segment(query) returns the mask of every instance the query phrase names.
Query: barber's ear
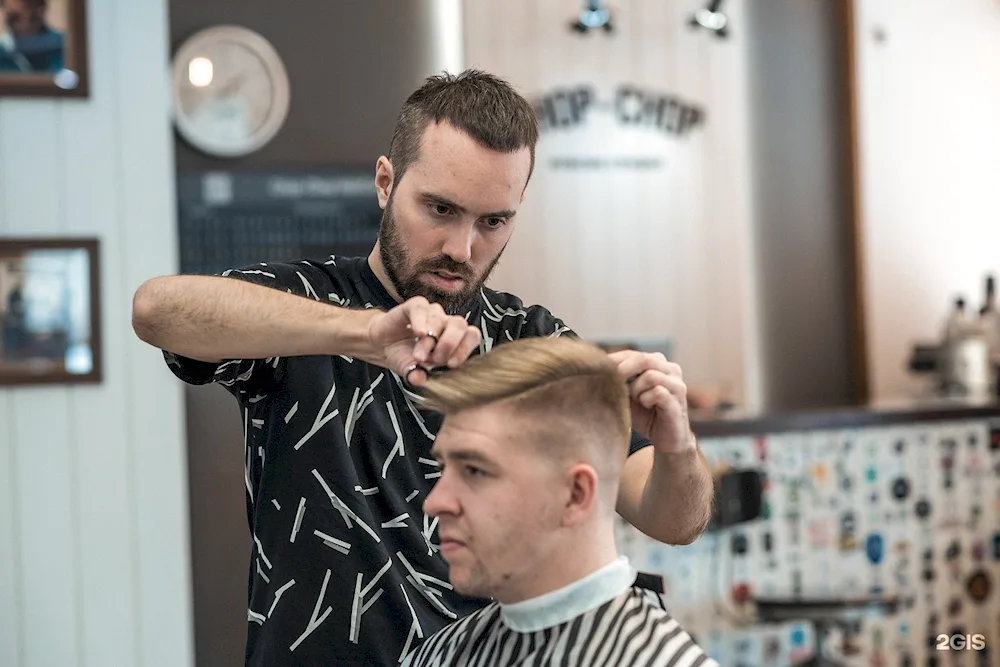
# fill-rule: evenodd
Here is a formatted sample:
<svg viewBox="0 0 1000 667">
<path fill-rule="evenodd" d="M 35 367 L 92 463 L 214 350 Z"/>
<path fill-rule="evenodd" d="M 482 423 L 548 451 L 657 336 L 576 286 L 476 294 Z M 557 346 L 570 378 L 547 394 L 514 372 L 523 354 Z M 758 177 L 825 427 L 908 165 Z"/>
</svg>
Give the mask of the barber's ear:
<svg viewBox="0 0 1000 667">
<path fill-rule="evenodd" d="M 591 514 L 597 501 L 598 485 L 598 477 L 594 467 L 584 463 L 578 463 L 567 469 L 566 476 L 569 492 L 564 510 L 564 524 L 569 526 L 582 522 Z"/>
<path fill-rule="evenodd" d="M 375 183 L 379 205 L 383 210 L 386 207 L 390 196 L 394 181 L 394 173 L 392 164 L 386 156 L 380 156 L 376 164 L 376 170 Z"/>
</svg>

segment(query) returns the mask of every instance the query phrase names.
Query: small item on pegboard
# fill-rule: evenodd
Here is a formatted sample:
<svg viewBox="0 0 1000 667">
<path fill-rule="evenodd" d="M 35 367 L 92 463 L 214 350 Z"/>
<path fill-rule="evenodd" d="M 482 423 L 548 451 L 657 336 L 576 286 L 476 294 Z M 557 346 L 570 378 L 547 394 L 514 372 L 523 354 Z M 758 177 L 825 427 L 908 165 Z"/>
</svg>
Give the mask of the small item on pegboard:
<svg viewBox="0 0 1000 667">
<path fill-rule="evenodd" d="M 969 576 L 966 582 L 966 589 L 970 598 L 979 605 L 988 599 L 992 590 L 992 583 L 990 575 L 986 570 L 981 569 L 974 572 Z"/>
<path fill-rule="evenodd" d="M 990 451 L 995 452 L 1000 451 L 1000 425 L 991 425 L 989 433 L 990 443 Z"/>
<path fill-rule="evenodd" d="M 754 443 L 757 453 L 758 458 L 761 463 L 765 463 L 767 460 L 767 437 L 762 435 L 756 437 Z"/>
<path fill-rule="evenodd" d="M 750 601 L 752 593 L 750 585 L 744 582 L 745 583 L 737 583 L 732 586 L 731 591 L 731 597 L 736 604 L 742 605 Z"/>
</svg>

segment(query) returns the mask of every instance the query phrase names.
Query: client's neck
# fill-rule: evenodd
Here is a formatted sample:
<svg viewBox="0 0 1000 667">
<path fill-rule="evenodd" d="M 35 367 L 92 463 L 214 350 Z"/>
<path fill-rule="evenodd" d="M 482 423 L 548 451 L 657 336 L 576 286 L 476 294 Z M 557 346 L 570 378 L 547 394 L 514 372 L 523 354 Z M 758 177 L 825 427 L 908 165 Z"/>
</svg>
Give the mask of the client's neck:
<svg viewBox="0 0 1000 667">
<path fill-rule="evenodd" d="M 612 518 L 590 527 L 573 532 L 551 550 L 537 568 L 523 580 L 510 583 L 503 591 L 499 591 L 493 596 L 501 603 L 512 604 L 547 594 L 565 587 L 590 575 L 615 561 L 618 556 L 615 544 Z"/>
</svg>

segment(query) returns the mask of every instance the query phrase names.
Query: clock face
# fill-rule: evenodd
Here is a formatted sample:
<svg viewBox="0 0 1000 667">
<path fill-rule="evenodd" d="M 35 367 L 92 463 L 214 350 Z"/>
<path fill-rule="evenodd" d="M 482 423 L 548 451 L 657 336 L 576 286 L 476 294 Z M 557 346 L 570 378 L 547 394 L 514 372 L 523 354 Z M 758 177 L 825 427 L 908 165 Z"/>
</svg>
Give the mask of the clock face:
<svg viewBox="0 0 1000 667">
<path fill-rule="evenodd" d="M 244 155 L 260 148 L 273 138 L 285 121 L 289 107 L 289 84 L 286 71 L 276 51 L 262 36 L 246 29 L 233 26 L 219 26 L 198 33 L 184 43 L 173 58 L 172 87 L 175 120 L 179 133 L 192 145 L 209 154 L 228 157 Z"/>
</svg>

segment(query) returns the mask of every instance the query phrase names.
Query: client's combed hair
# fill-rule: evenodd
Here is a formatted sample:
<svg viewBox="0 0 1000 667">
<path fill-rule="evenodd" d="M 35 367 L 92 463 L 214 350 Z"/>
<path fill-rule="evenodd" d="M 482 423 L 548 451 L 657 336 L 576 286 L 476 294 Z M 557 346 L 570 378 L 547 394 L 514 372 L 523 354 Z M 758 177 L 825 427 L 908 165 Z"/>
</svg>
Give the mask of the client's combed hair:
<svg viewBox="0 0 1000 667">
<path fill-rule="evenodd" d="M 460 366 L 428 381 L 423 388 L 424 407 L 447 415 L 501 402 L 519 417 L 532 417 L 536 425 L 532 430 L 553 438 L 558 433 L 562 438 L 595 437 L 607 447 L 616 447 L 625 458 L 631 428 L 628 390 L 613 361 L 598 346 L 570 337 L 532 337 L 498 345 L 489 353 L 472 358 Z"/>
</svg>

